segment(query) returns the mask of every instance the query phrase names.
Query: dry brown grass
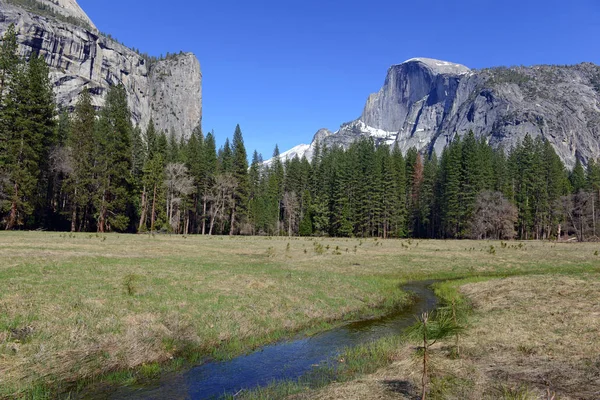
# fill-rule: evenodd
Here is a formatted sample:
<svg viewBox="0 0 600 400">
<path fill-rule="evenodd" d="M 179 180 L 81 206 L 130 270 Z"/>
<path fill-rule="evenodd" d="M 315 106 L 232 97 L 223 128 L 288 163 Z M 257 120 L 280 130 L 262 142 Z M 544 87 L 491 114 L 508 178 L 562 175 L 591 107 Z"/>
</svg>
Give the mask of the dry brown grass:
<svg viewBox="0 0 600 400">
<path fill-rule="evenodd" d="M 556 393 L 556 399 L 600 399 L 600 275 L 594 274 L 583 277 L 546 276 L 515 277 L 468 284 L 459 289 L 473 302 L 474 311 L 467 334 L 461 341 L 462 355 L 460 359 L 450 359 L 447 348 L 439 347 L 432 361 L 433 375 L 430 397 L 436 399 L 546 399 L 547 393 Z M 414 346 L 407 345 L 395 354 L 396 362 L 374 374 L 352 382 L 332 385 L 307 397 L 318 399 L 383 399 L 414 398 L 419 388 L 419 368 L 414 356 Z"/>
<path fill-rule="evenodd" d="M 477 317 L 470 335 L 465 340 L 468 357 L 472 359 L 490 379 L 511 384 L 519 383 L 541 390 L 548 387 L 563 399 L 592 399 L 600 397 L 600 283 L 597 275 L 586 279 L 571 277 L 542 277 L 516 278 L 466 285 L 461 289 L 474 303 Z"/>
</svg>

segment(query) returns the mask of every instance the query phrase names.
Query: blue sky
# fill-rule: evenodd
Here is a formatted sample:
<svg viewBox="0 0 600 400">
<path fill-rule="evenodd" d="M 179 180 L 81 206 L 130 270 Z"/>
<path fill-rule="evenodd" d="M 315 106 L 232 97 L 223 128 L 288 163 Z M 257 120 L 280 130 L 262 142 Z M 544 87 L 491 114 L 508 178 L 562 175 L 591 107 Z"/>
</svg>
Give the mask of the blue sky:
<svg viewBox="0 0 600 400">
<path fill-rule="evenodd" d="M 367 96 L 381 87 L 388 67 L 414 57 L 430 57 L 460 63 L 473 69 L 501 65 L 570 64 L 588 61 L 600 64 L 600 2 L 593 0 L 501 0 L 440 0 L 418 1 L 383 0 L 357 1 L 297 0 L 219 0 L 215 1 L 193 0 L 78 0 L 80 4 L 101 31 L 109 33 L 127 45 L 155 55 L 183 50 L 194 52 L 200 60 L 203 73 L 203 130 L 214 130 L 219 144 L 232 135 L 236 124 L 241 125 L 248 153 L 256 149 L 269 159 L 276 142 L 283 152 L 299 143 L 309 143 L 317 130 L 323 127 L 336 130 L 340 124 L 360 116 Z"/>
</svg>

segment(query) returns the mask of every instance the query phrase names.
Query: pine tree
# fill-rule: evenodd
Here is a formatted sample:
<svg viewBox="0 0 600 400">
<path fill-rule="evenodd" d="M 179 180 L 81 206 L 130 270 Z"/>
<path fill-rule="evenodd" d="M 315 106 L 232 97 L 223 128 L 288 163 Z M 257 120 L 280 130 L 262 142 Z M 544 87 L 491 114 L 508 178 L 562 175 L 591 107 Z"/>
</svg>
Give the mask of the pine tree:
<svg viewBox="0 0 600 400">
<path fill-rule="evenodd" d="M 398 214 L 400 206 L 399 200 L 397 196 L 398 189 L 397 187 L 398 183 L 392 157 L 388 146 L 380 146 L 378 150 L 380 162 L 381 174 L 381 217 L 380 215 L 381 235 L 383 238 L 387 238 L 392 234 L 394 217 Z"/>
<path fill-rule="evenodd" d="M 202 235 L 206 233 L 209 199 L 210 190 L 214 183 L 218 166 L 216 146 L 214 132 L 211 132 L 206 135 L 203 148 L 204 153 L 203 157 L 204 161 L 204 168 L 200 182 L 199 195 L 202 200 L 202 210 L 201 229 Z"/>
<path fill-rule="evenodd" d="M 577 158 L 575 165 L 569 177 L 573 193 L 577 193 L 581 190 L 584 190 L 586 187 L 586 181 L 585 172 L 582 164 L 579 158 Z"/>
<path fill-rule="evenodd" d="M 412 177 L 410 179 L 411 186 L 408 188 L 410 191 L 410 197 L 409 201 L 411 206 L 409 210 L 409 231 L 414 238 L 419 235 L 419 229 L 422 223 L 421 216 L 422 218 L 420 199 L 421 201 L 421 192 L 423 184 L 424 174 L 424 167 L 423 158 L 420 153 L 416 153 L 411 170 Z"/>
<path fill-rule="evenodd" d="M 349 152 L 352 157 L 349 161 L 347 181 L 349 182 L 348 187 L 349 192 L 347 196 L 351 198 L 351 207 L 356 234 L 365 237 L 374 235 L 379 221 L 376 219 L 380 215 L 381 199 L 381 169 L 376 156 L 374 143 L 372 139 L 361 139 L 352 146 Z M 340 153 L 337 158 L 344 157 Z"/>
<path fill-rule="evenodd" d="M 492 152 L 492 170 L 494 171 L 492 189 L 495 191 L 500 192 L 508 199 L 514 199 L 511 182 L 508 170 L 505 149 L 501 146 Z"/>
<path fill-rule="evenodd" d="M 418 231 L 420 237 L 426 237 L 431 238 L 435 237 L 436 225 L 438 221 L 437 205 L 435 200 L 438 168 L 438 160 L 436 154 L 434 153 L 424 162 L 423 173 L 423 178 L 418 200 L 419 208 L 419 227 Z"/>
<path fill-rule="evenodd" d="M 248 177 L 248 167 L 247 154 L 245 148 L 241 129 L 239 125 L 237 125 L 233 137 L 232 160 L 232 174 L 237 183 L 234 193 L 234 204 L 231 211 L 231 218 L 229 235 L 233 235 L 237 221 L 246 216 L 249 186 Z"/>
<path fill-rule="evenodd" d="M 482 157 L 479 144 L 475 138 L 473 131 L 469 131 L 467 135 L 463 138 L 461 148 L 462 152 L 461 167 L 461 182 L 460 197 L 461 209 L 459 235 L 463 237 L 467 236 L 474 210 L 476 195 L 485 187 L 484 182 Z"/>
<path fill-rule="evenodd" d="M 556 153 L 550 142 L 544 139 L 543 148 L 542 165 L 544 168 L 544 174 L 547 198 L 547 209 L 544 210 L 547 216 L 545 221 L 546 225 L 544 228 L 544 238 L 548 238 L 552 235 L 558 235 L 559 231 L 558 225 L 562 222 L 563 218 L 559 211 L 560 208 L 556 206 L 562 196 L 567 195 L 569 190 L 569 185 L 568 176 L 564 165 L 560 158 Z"/>
<path fill-rule="evenodd" d="M 93 192 L 94 164 L 96 113 L 91 101 L 91 96 L 88 90 L 84 89 L 79 96 L 75 109 L 67 143 L 70 150 L 73 166 L 73 171 L 68 180 L 67 185 L 71 194 L 71 232 L 88 229 L 88 219 L 91 215 Z M 79 219 L 79 228 L 76 226 Z"/>
<path fill-rule="evenodd" d="M 257 229 L 260 225 L 261 217 L 264 211 L 262 205 L 261 180 L 261 172 L 262 156 L 260 156 L 256 150 L 254 150 L 248 176 L 249 187 L 248 198 L 248 221 L 252 228 L 253 234 L 256 234 Z"/>
<path fill-rule="evenodd" d="M 17 41 L 15 28 L 14 24 L 11 24 L 2 38 L 2 42 L 0 46 L 0 167 L 2 175 L 6 175 L 5 169 L 11 169 L 10 162 L 13 161 L 10 157 L 8 143 L 13 134 L 12 126 L 15 118 L 14 101 L 12 98 L 16 93 L 18 81 L 18 74 L 21 68 L 22 61 L 17 54 Z M 0 188 L 1 197 L 6 198 L 12 190 L 8 182 L 4 182 Z M 0 212 L 6 211 L 6 205 L 2 201 Z"/>
<path fill-rule="evenodd" d="M 413 194 L 413 188 L 414 170 L 418 155 L 418 150 L 414 147 L 407 150 L 405 158 L 405 171 L 406 205 L 406 231 L 409 236 L 413 233 L 414 215 L 414 210 L 415 208 Z"/>
<path fill-rule="evenodd" d="M 313 232 L 312 221 L 311 215 L 309 210 L 309 212 L 305 212 L 305 213 L 300 223 L 299 230 L 299 235 L 302 236 L 311 236 Z"/>
<path fill-rule="evenodd" d="M 267 176 L 266 211 L 268 215 L 267 222 L 269 232 L 279 235 L 280 231 L 281 203 L 283 196 L 284 172 L 284 168 L 279 157 L 280 155 L 278 146 L 276 144 L 273 154 L 272 163 L 267 172 Z"/>
<path fill-rule="evenodd" d="M 515 203 L 518 210 L 518 232 L 521 239 L 529 239 L 534 229 L 535 207 L 535 191 L 537 178 L 535 169 L 536 159 L 536 151 L 534 141 L 528 133 L 522 142 L 512 149 L 508 163 L 511 167 L 511 176 L 514 183 Z"/>
<path fill-rule="evenodd" d="M 219 165 L 219 172 L 224 173 L 231 173 L 233 165 L 233 155 L 229 139 L 227 137 L 223 146 L 219 151 L 218 155 Z"/>
<path fill-rule="evenodd" d="M 146 189 L 143 183 L 144 167 L 146 159 L 146 147 L 142 137 L 141 129 L 136 125 L 131 132 L 131 169 L 130 173 L 132 185 L 132 194 L 133 192 L 132 203 L 133 207 L 132 212 L 135 215 L 141 217 L 145 210 L 143 209 L 145 205 L 141 202 L 146 199 L 144 198 Z M 139 225 L 133 225 L 138 222 L 133 217 L 130 221 L 130 231 L 136 231 L 139 229 Z"/>
<path fill-rule="evenodd" d="M 155 150 L 154 148 L 155 153 L 159 153 L 162 155 L 165 162 L 166 163 L 168 159 L 169 155 L 169 146 L 167 137 L 164 131 L 160 131 L 157 135 L 156 143 Z"/>
<path fill-rule="evenodd" d="M 334 148 L 329 155 L 330 175 L 328 190 L 330 202 L 329 207 L 329 234 L 336 236 L 347 237 L 352 235 L 354 228 L 353 210 L 357 202 L 353 202 L 352 186 L 354 181 L 349 180 L 351 172 L 350 167 L 351 163 L 350 158 L 351 152 L 345 152 L 338 148 Z M 369 205 L 365 204 L 364 210 L 366 211 Z M 366 224 L 370 223 L 367 219 Z"/>
<path fill-rule="evenodd" d="M 588 190 L 590 190 L 592 197 L 592 217 L 593 221 L 592 226 L 592 233 L 594 237 L 598 236 L 597 218 L 598 210 L 600 210 L 600 166 L 595 160 L 591 159 L 588 163 L 586 174 L 587 184 Z"/>
<path fill-rule="evenodd" d="M 397 237 L 402 237 L 406 235 L 406 177 L 405 170 L 406 166 L 404 158 L 396 142 L 393 149 L 392 148 L 391 158 L 394 174 L 394 178 L 396 181 L 395 203 L 398 204 L 398 208 L 394 215 L 393 214 L 392 225 L 393 235 Z"/>
<path fill-rule="evenodd" d="M 455 238 L 459 236 L 462 211 L 461 200 L 461 166 L 462 152 L 461 148 L 462 144 L 458 137 L 443 150 L 440 162 L 439 184 L 440 190 L 440 212 L 442 220 L 442 236 Z"/>
<path fill-rule="evenodd" d="M 94 203 L 97 215 L 97 228 L 100 233 L 113 230 L 124 231 L 129 227 L 130 220 L 132 185 L 130 172 L 131 168 L 131 121 L 125 88 L 120 85 L 111 87 L 108 91 L 104 107 L 101 112 L 96 132 L 95 171 L 97 192 L 94 197 Z"/>
<path fill-rule="evenodd" d="M 167 148 L 164 134 L 157 134 L 152 118 L 150 119 L 145 133 L 147 149 L 143 170 L 143 186 L 141 198 L 141 207 L 140 218 L 138 226 L 138 231 L 145 231 L 148 227 L 148 213 L 150 220 L 150 232 L 154 231 L 156 223 L 163 214 L 163 199 L 164 183 L 165 179 L 164 170 L 166 166 Z"/>
<path fill-rule="evenodd" d="M 183 157 L 187 168 L 194 181 L 195 190 L 192 194 L 192 203 L 189 217 L 189 229 L 194 232 L 199 233 L 201 229 L 200 224 L 200 217 L 202 213 L 201 204 L 202 180 L 206 166 L 204 154 L 204 137 L 200 127 L 196 127 L 192 132 L 189 139 L 182 148 L 183 150 Z"/>
<path fill-rule="evenodd" d="M 63 146 L 66 144 L 68 137 L 70 133 L 71 125 L 71 116 L 66 108 L 62 108 L 57 115 L 59 115 L 57 124 L 56 129 L 56 144 L 59 146 Z"/>
<path fill-rule="evenodd" d="M 56 144 L 51 147 L 48 162 L 49 168 L 48 213 L 49 217 L 46 221 L 46 228 L 51 229 L 67 230 L 67 220 L 70 208 L 70 201 L 68 189 L 66 184 L 69 176 L 72 172 L 72 160 L 71 155 L 66 143 L 70 133 L 71 127 L 71 118 L 66 109 L 62 109 L 59 113 L 55 134 L 56 140 Z"/>
<path fill-rule="evenodd" d="M 495 150 L 487 142 L 483 136 L 478 141 L 478 156 L 480 169 L 480 186 L 478 192 L 485 190 L 492 190 L 496 183 L 495 160 Z M 498 151 L 504 151 L 501 147 Z"/>
<path fill-rule="evenodd" d="M 5 169 L 8 185 L 7 190 L 9 208 L 6 223 L 6 229 L 12 229 L 25 224 L 25 218 L 30 217 L 36 206 L 43 210 L 47 205 L 48 163 L 50 147 L 55 143 L 55 107 L 48 74 L 49 70 L 43 59 L 33 53 L 26 67 L 20 68 L 12 78 L 11 84 L 7 91 L 2 111 L 5 145 L 2 164 Z"/>
<path fill-rule="evenodd" d="M 10 91 L 18 72 L 19 66 L 22 62 L 17 53 L 18 47 L 15 25 L 11 23 L 4 35 L 0 47 L 0 103 L 4 106 L 5 97 Z"/>
<path fill-rule="evenodd" d="M 36 192 L 37 200 L 34 200 L 35 208 L 35 226 L 41 226 L 50 227 L 55 216 L 51 213 L 53 208 L 51 203 L 53 198 L 52 173 L 50 169 L 50 154 L 57 144 L 56 116 L 57 109 L 49 75 L 50 71 L 43 57 L 34 53 L 30 57 L 27 70 L 27 77 L 29 88 L 29 103 L 25 111 L 29 115 L 28 120 L 32 130 L 36 132 L 36 136 L 42 139 L 38 146 L 38 176 Z"/>
<path fill-rule="evenodd" d="M 167 154 L 166 163 L 176 163 L 182 161 L 180 155 L 180 147 L 177 138 L 173 129 L 171 129 L 169 133 L 168 139 Z"/>
<path fill-rule="evenodd" d="M 300 199 L 300 220 L 302 221 L 306 213 L 310 214 L 310 209 L 312 202 L 312 197 L 310 192 L 311 184 L 312 168 L 310 163 L 304 155 L 300 161 L 301 179 Z M 311 228 L 312 226 L 312 219 L 311 221 Z"/>
</svg>

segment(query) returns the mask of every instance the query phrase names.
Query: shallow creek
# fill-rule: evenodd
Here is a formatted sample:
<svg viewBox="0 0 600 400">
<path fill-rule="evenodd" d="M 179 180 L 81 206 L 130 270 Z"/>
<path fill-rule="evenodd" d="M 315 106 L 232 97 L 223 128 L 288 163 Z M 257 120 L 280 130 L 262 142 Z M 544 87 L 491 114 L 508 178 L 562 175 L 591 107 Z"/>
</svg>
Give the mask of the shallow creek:
<svg viewBox="0 0 600 400">
<path fill-rule="evenodd" d="M 415 322 L 415 316 L 425 311 L 433 310 L 437 305 L 438 300 L 430 288 L 432 281 L 410 282 L 403 286 L 402 290 L 412 293 L 414 302 L 393 313 L 381 318 L 347 323 L 339 327 L 308 337 L 298 337 L 262 347 L 250 353 L 227 361 L 206 363 L 175 375 L 167 376 L 150 386 L 142 387 L 126 387 L 115 389 L 109 389 L 100 394 L 101 398 L 122 399 L 212 399 L 267 385 L 275 381 L 288 380 L 295 380 L 308 374 L 319 366 L 335 366 L 342 349 L 368 343 L 392 335 L 398 334 Z M 85 396 L 85 398 L 100 398 L 95 396 Z"/>
</svg>

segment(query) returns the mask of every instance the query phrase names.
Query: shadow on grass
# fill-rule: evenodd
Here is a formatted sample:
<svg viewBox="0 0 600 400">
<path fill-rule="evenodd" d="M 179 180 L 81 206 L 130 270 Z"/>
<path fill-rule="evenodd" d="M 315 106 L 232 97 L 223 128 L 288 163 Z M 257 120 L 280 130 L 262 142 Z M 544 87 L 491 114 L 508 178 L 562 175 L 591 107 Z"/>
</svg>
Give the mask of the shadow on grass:
<svg viewBox="0 0 600 400">
<path fill-rule="evenodd" d="M 387 387 L 387 389 L 394 393 L 401 394 L 408 398 L 412 400 L 417 400 L 421 397 L 417 394 L 419 389 L 408 381 L 400 380 L 385 380 L 381 382 Z"/>
</svg>

